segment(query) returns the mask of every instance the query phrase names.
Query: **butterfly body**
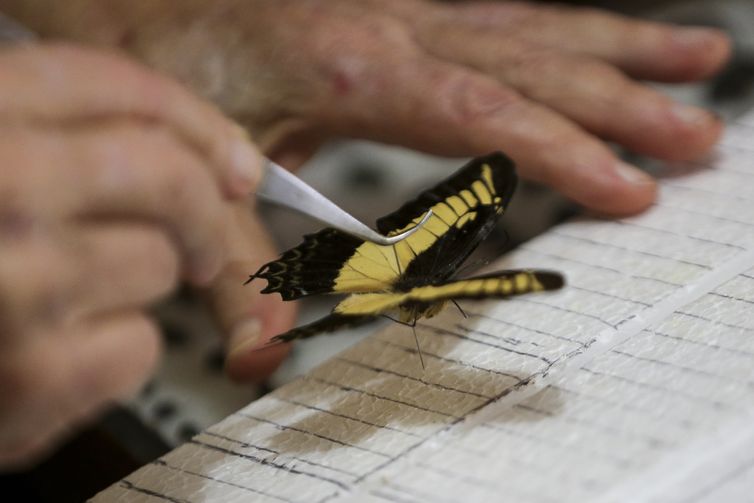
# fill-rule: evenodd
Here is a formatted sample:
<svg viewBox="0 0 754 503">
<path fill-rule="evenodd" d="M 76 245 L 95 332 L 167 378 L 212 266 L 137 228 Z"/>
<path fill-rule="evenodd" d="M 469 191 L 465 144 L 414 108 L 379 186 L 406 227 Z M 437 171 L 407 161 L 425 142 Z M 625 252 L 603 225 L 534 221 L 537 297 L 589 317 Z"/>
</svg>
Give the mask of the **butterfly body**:
<svg viewBox="0 0 754 503">
<path fill-rule="evenodd" d="M 503 298 L 530 292 L 555 289 L 563 285 L 563 277 L 553 271 L 510 270 L 459 280 L 451 279 L 460 266 L 491 231 L 512 197 L 517 181 L 512 161 L 499 152 L 471 161 L 448 178 L 377 222 L 377 229 L 386 236 L 395 235 L 416 226 L 431 208 L 432 215 L 425 224 L 409 237 L 393 245 L 382 245 L 366 242 L 330 227 L 306 236 L 301 244 L 283 253 L 279 259 L 264 265 L 249 280 L 264 278 L 268 283 L 262 293 L 278 292 L 285 301 L 317 294 L 338 293 L 350 294 L 335 306 L 331 315 L 278 336 L 272 340 L 284 341 L 308 337 L 343 327 L 361 325 L 379 316 L 397 312 L 400 322 L 414 324 L 421 318 L 429 318 L 440 312 L 449 299 Z"/>
</svg>

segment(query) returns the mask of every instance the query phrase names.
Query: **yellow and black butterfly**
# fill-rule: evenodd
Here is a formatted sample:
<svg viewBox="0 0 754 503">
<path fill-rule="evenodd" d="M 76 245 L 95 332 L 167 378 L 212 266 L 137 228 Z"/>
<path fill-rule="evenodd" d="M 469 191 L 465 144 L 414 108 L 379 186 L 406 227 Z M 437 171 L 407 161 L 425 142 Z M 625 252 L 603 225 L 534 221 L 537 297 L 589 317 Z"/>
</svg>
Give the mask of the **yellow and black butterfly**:
<svg viewBox="0 0 754 503">
<path fill-rule="evenodd" d="M 285 301 L 317 294 L 351 294 L 335 306 L 330 315 L 274 337 L 271 342 L 289 341 L 366 323 L 397 309 L 401 323 L 415 325 L 417 319 L 436 315 L 448 300 L 465 299 L 503 298 L 526 293 L 560 288 L 565 282 L 558 272 L 535 270 L 506 270 L 464 279 L 450 279 L 462 263 L 490 232 L 512 198 L 517 181 L 513 162 L 502 153 L 496 153 L 472 160 L 451 176 L 392 213 L 377 220 L 377 228 L 382 234 L 391 236 L 416 226 L 430 208 L 433 215 L 415 233 L 393 245 L 386 246 L 364 241 L 330 227 L 306 236 L 301 244 L 283 253 L 279 259 L 263 265 L 246 283 L 260 277 L 268 281 L 263 293 L 279 293 Z"/>
</svg>

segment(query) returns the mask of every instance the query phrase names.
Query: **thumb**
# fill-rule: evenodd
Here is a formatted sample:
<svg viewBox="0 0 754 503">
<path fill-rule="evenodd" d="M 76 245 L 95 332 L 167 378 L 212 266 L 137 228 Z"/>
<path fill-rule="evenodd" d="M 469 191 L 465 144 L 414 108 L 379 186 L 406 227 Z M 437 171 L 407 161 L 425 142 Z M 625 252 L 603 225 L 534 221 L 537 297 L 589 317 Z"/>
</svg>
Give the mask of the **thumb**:
<svg viewBox="0 0 754 503">
<path fill-rule="evenodd" d="M 259 381 L 271 374 L 280 364 L 289 351 L 289 345 L 283 344 L 265 347 L 266 343 L 274 336 L 287 330 L 294 324 L 296 311 L 294 303 L 284 302 L 277 296 L 260 294 L 263 286 L 256 282 L 243 286 L 244 281 L 263 264 L 274 258 L 277 254 L 266 231 L 246 203 L 238 203 L 234 209 L 227 236 L 228 258 L 225 266 L 208 290 L 209 302 L 226 340 L 227 353 L 226 370 L 232 379 L 239 381 Z"/>
</svg>

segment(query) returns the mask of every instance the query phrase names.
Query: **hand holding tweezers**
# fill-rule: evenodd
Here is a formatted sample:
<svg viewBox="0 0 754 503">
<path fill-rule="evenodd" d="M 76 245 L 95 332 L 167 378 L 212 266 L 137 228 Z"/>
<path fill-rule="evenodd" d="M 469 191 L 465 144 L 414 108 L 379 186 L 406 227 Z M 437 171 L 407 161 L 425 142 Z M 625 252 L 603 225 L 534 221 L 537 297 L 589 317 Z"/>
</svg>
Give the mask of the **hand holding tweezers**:
<svg viewBox="0 0 754 503">
<path fill-rule="evenodd" d="M 390 245 L 402 240 L 412 234 L 424 224 L 432 214 L 431 209 L 416 226 L 400 234 L 389 237 L 379 234 L 359 221 L 304 182 L 274 162 L 267 160 L 264 177 L 257 191 L 257 195 L 276 203 L 297 210 L 341 231 L 381 245 Z M 35 34 L 21 25 L 0 14 L 8 29 L 0 33 L 0 42 L 19 43 L 37 40 Z"/>
</svg>

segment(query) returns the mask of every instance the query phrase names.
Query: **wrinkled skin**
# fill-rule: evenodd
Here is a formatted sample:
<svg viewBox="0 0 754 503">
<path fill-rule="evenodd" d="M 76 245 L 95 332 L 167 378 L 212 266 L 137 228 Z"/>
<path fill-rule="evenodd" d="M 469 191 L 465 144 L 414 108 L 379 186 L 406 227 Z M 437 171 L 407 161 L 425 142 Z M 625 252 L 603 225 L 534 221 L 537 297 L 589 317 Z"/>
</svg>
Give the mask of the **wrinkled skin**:
<svg viewBox="0 0 754 503">
<path fill-rule="evenodd" d="M 707 151 L 717 138 L 722 127 L 714 116 L 698 109 L 676 106 L 672 101 L 632 79 L 683 81 L 711 76 L 729 55 L 727 38 L 712 30 L 682 29 L 634 21 L 594 11 L 511 3 L 445 5 L 415 0 L 285 0 L 276 2 L 257 0 L 217 14 L 183 30 L 185 34 L 164 42 L 165 26 L 143 29 L 143 39 L 128 31 L 123 45 L 156 65 L 181 76 L 249 126 L 264 149 L 287 156 L 289 164 L 301 162 L 322 140 L 335 136 L 370 138 L 446 155 L 476 155 L 502 148 L 518 162 L 523 176 L 552 186 L 585 206 L 615 215 L 635 212 L 647 207 L 655 195 L 653 181 L 626 167 L 622 177 L 619 162 L 599 138 L 614 141 L 640 153 L 673 160 L 693 158 Z M 191 57 L 198 51 L 186 47 L 232 47 L 227 58 Z M 222 83 L 214 76 L 216 68 L 225 66 L 233 76 Z M 239 29 L 219 29 L 239 24 Z"/>
<path fill-rule="evenodd" d="M 646 208 L 655 198 L 654 180 L 618 160 L 603 139 L 661 159 L 686 160 L 707 153 L 720 135 L 722 124 L 708 112 L 676 104 L 638 81 L 685 82 L 713 75 L 729 57 L 730 41 L 716 30 L 676 27 L 634 20 L 599 11 L 514 2 L 431 2 L 427 0 L 205 0 L 130 2 L 119 0 L 5 0 L 0 7 L 43 35 L 120 49 L 189 86 L 243 124 L 266 153 L 295 168 L 324 141 L 340 136 L 374 139 L 439 154 L 468 157 L 503 149 L 517 161 L 521 176 L 550 185 L 588 208 L 609 214 L 631 214 Z M 6 217 L 5 239 L 0 239 L 0 269 L 21 271 L 0 278 L 3 336 L 0 340 L 0 449 L 6 462 L 30 459 L 64 431 L 108 401 L 133 391 L 149 372 L 157 356 L 157 336 L 143 309 L 154 299 L 168 292 L 182 275 L 208 286 L 208 297 L 229 340 L 228 373 L 238 380 L 258 379 L 271 372 L 285 355 L 285 347 L 253 349 L 292 324 L 293 309 L 270 296 L 259 296 L 257 286 L 240 287 L 247 274 L 275 255 L 260 224 L 235 198 L 256 181 L 237 179 L 219 148 L 237 135 L 217 113 L 171 116 L 169 110 L 208 109 L 197 100 L 176 105 L 171 91 L 136 80 L 133 100 L 118 108 L 113 92 L 134 83 L 127 72 L 104 72 L 86 89 L 92 101 L 83 106 L 108 113 L 74 118 L 79 127 L 69 130 L 71 111 L 60 105 L 43 122 L 21 121 L 0 144 L 0 159 L 34 167 L 38 177 L 3 172 L 3 190 L 28 204 L 20 214 L 51 223 L 34 232 Z M 82 191 L 59 174 L 71 170 L 79 183 L 114 165 L 136 170 L 131 201 L 122 198 L 112 215 L 97 204 L 114 193 L 111 186 Z M 42 279 L 59 282 L 68 304 L 61 307 L 37 287 Z M 47 313 L 32 323 L 29 316 L 14 320 L 26 304 Z M 24 91 L 34 108 L 33 86 L 21 83 L 0 95 Z M 73 90 L 83 77 L 71 71 L 62 80 Z M 171 202 L 164 206 L 144 203 L 144 196 Z M 0 57 L 0 73 L 13 72 L 5 57 Z M 145 97 L 149 114 L 132 110 Z M 11 123 L 0 107 L 0 128 Z M 134 112 L 150 120 L 134 120 Z"/>
</svg>

